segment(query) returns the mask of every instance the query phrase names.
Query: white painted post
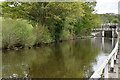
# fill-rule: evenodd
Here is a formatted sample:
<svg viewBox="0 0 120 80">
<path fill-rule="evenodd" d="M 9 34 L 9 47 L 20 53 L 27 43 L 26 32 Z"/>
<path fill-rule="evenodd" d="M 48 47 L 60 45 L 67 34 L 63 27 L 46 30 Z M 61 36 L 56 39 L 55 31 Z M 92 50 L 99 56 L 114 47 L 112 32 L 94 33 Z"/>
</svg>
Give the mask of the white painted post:
<svg viewBox="0 0 120 80">
<path fill-rule="evenodd" d="M 102 37 L 102 49 L 104 49 L 104 37 Z"/>
<path fill-rule="evenodd" d="M 114 38 L 112 38 L 112 48 L 114 48 Z"/>
<path fill-rule="evenodd" d="M 111 67 L 114 67 L 114 56 L 112 56 L 111 61 Z"/>
<path fill-rule="evenodd" d="M 114 72 L 114 56 L 112 56 L 111 60 L 110 64 L 111 62 L 110 72 Z"/>
<path fill-rule="evenodd" d="M 117 59 L 116 55 L 117 57 L 117 51 L 114 56 L 115 61 Z"/>
<path fill-rule="evenodd" d="M 114 28 L 112 28 L 112 36 L 114 39 Z"/>
<path fill-rule="evenodd" d="M 117 50 L 114 55 L 114 64 L 116 64 L 117 56 Z"/>
<path fill-rule="evenodd" d="M 102 37 L 104 37 L 104 29 L 102 32 Z"/>
<path fill-rule="evenodd" d="M 108 64 L 106 64 L 104 71 L 104 78 L 108 78 Z"/>
</svg>

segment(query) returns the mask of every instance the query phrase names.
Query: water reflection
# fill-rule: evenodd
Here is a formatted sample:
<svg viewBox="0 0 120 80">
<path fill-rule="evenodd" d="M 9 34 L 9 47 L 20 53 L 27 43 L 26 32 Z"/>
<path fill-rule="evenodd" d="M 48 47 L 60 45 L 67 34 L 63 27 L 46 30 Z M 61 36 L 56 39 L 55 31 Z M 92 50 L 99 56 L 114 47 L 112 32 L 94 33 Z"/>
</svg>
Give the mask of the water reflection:
<svg viewBox="0 0 120 80">
<path fill-rule="evenodd" d="M 63 42 L 58 44 L 54 44 L 50 46 L 46 46 L 38 48 L 27 50 L 26 49 L 17 51 L 4 51 L 3 54 L 3 63 L 2 70 L 4 79 L 5 78 L 10 76 L 14 74 L 17 74 L 19 78 L 21 78 L 25 76 L 27 73 L 30 78 L 80 78 L 89 77 L 98 66 L 98 65 L 101 61 L 99 58 L 103 57 L 108 55 L 108 54 L 112 49 L 112 44 L 111 39 L 104 39 L 104 48 L 100 47 L 102 46 L 101 41 L 102 43 L 102 39 L 100 38 L 94 38 L 90 39 L 86 39 L 74 40 Z M 102 55 L 103 54 L 105 55 Z"/>
</svg>

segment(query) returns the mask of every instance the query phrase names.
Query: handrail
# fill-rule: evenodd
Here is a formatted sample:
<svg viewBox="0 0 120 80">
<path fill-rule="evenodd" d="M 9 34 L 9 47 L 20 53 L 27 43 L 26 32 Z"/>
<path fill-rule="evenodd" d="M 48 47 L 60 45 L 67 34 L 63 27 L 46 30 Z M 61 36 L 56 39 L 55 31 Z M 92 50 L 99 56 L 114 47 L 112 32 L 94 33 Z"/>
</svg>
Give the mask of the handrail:
<svg viewBox="0 0 120 80">
<path fill-rule="evenodd" d="M 102 73 L 108 63 L 114 54 L 117 52 L 118 48 L 119 39 L 119 35 L 116 28 L 116 32 L 118 36 L 116 44 L 114 48 L 108 57 L 102 64 L 93 74 L 90 78 L 101 78 Z"/>
<path fill-rule="evenodd" d="M 111 30 L 109 31 L 114 30 L 116 30 L 114 28 L 102 28 L 98 27 L 100 28 L 95 28 L 91 30 Z M 120 30 L 120 28 L 117 29 L 118 30 Z"/>
</svg>

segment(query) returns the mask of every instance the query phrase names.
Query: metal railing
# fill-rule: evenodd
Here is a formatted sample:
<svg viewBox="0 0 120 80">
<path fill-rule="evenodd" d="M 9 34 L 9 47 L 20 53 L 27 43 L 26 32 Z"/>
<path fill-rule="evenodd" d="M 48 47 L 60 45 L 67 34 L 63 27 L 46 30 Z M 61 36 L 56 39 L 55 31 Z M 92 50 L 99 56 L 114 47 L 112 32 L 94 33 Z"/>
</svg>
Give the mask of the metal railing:
<svg viewBox="0 0 120 80">
<path fill-rule="evenodd" d="M 93 74 L 90 78 L 90 79 L 93 78 L 109 78 L 108 74 L 109 68 L 108 66 L 109 64 L 110 61 L 110 70 L 113 71 L 114 71 L 114 65 L 116 58 L 117 60 L 118 47 L 119 39 L 119 35 L 117 31 L 117 30 L 116 28 L 116 32 L 118 36 L 116 44 L 114 48 L 108 57 L 100 66 Z M 102 75 L 103 75 L 103 76 L 102 77 Z"/>
<path fill-rule="evenodd" d="M 100 24 L 104 26 L 105 25 L 110 25 L 108 26 L 115 25 L 119 25 L 119 23 L 102 23 L 104 24 Z"/>
<path fill-rule="evenodd" d="M 93 30 L 98 31 L 96 30 L 103 31 L 101 30 L 106 31 L 111 31 L 116 30 L 116 29 L 112 28 L 95 28 L 91 30 Z M 117 29 L 117 30 L 120 30 L 120 28 Z"/>
</svg>

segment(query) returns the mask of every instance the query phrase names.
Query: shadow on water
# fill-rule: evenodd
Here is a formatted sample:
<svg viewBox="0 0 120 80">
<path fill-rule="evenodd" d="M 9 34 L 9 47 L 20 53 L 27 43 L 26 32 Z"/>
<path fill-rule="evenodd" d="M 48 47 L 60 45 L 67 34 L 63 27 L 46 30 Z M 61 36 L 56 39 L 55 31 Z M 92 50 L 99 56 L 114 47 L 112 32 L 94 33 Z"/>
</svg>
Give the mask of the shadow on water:
<svg viewBox="0 0 120 80">
<path fill-rule="evenodd" d="M 101 61 L 99 58 L 106 56 L 108 56 L 110 51 L 112 50 L 111 39 L 104 39 L 104 47 L 104 48 L 100 46 L 103 46 L 102 43 L 101 45 L 102 39 L 100 38 L 93 38 L 91 39 L 85 39 L 73 40 L 65 42 L 55 44 L 50 46 L 46 46 L 37 48 L 29 49 L 24 49 L 16 51 L 4 51 L 3 54 L 3 63 L 2 70 L 3 78 L 6 78 L 14 74 L 17 74 L 19 78 L 21 78 L 25 76 L 27 73 L 30 78 L 84 78 L 89 77 L 98 66 L 98 65 Z M 108 47 L 105 47 L 106 46 Z"/>
</svg>

